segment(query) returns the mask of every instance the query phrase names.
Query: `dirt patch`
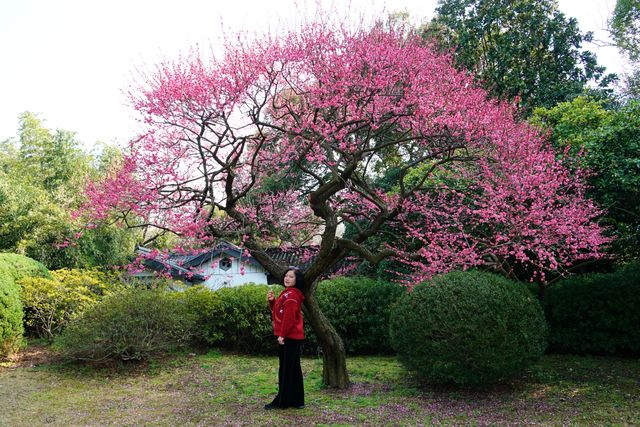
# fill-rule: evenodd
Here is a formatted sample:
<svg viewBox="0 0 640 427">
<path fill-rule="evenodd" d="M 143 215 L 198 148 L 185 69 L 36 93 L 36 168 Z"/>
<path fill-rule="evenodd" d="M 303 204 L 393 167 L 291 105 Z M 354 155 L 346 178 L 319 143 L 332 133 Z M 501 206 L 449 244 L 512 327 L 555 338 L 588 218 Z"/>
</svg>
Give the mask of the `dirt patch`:
<svg viewBox="0 0 640 427">
<path fill-rule="evenodd" d="M 53 351 L 50 346 L 38 344 L 31 344 L 26 348 L 2 360 L 0 364 L 0 370 L 5 369 L 28 368 L 35 367 L 39 365 L 56 363 L 60 361 L 61 357 L 60 353 Z"/>
</svg>

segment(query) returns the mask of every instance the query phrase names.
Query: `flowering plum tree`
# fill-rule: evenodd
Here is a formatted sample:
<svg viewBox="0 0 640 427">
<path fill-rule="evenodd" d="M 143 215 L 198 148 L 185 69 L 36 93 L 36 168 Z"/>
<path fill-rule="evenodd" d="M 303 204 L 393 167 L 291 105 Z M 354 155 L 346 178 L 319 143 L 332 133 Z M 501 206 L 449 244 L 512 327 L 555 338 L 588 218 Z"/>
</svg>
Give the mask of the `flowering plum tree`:
<svg viewBox="0 0 640 427">
<path fill-rule="evenodd" d="M 318 236 L 319 250 L 306 270 L 305 314 L 323 346 L 324 363 L 323 378 L 326 385 L 343 388 L 349 384 L 343 342 L 318 307 L 314 294 L 319 278 L 343 258 L 353 254 L 374 263 L 394 255 L 411 267 L 414 281 L 439 272 L 483 264 L 501 267 L 506 256 L 534 266 L 540 275 L 547 269 L 558 269 L 575 258 L 597 255 L 603 239 L 594 219 L 600 212 L 583 196 L 583 184 L 545 148 L 541 134 L 515 119 L 512 106 L 490 100 L 466 73 L 455 71 L 450 58 L 437 52 L 418 38 L 380 27 L 348 29 L 313 23 L 285 35 L 229 44 L 222 58 L 206 60 L 196 51 L 176 62 L 163 62 L 130 91 L 132 104 L 144 119 L 145 131 L 131 143 L 128 156 L 107 180 L 90 185 L 84 212 L 95 221 L 116 215 L 123 221 L 172 231 L 191 244 L 207 245 L 219 238 L 235 239 L 273 275 L 282 276 L 286 267 L 275 262 L 265 251 L 266 246 L 298 244 Z M 374 185 L 383 156 L 391 150 L 400 160 L 396 190 L 386 193 Z M 389 224 L 421 244 L 420 250 L 409 253 L 401 245 L 373 247 L 368 243 Z M 341 224 L 350 224 L 355 231 L 347 238 L 338 231 Z"/>
</svg>

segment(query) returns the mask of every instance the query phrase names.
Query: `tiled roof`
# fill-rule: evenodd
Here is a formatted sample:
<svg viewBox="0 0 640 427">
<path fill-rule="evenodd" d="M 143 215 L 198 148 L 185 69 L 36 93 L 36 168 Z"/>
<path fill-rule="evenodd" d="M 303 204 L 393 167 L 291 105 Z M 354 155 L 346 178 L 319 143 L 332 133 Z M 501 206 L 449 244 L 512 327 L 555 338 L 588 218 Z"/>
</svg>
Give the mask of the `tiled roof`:
<svg viewBox="0 0 640 427">
<path fill-rule="evenodd" d="M 282 265 L 290 266 L 294 266 L 304 271 L 312 262 L 319 251 L 319 246 L 306 246 L 302 247 L 292 248 L 287 249 L 277 248 L 270 248 L 265 251 L 273 260 Z"/>
<path fill-rule="evenodd" d="M 144 264 L 155 270 L 165 270 L 170 267 L 172 276 L 182 278 L 189 281 L 196 280 L 204 281 L 205 279 L 203 275 L 192 273 L 188 267 L 196 267 L 208 260 L 224 254 L 237 258 L 241 258 L 245 262 L 261 265 L 253 256 L 247 256 L 243 254 L 243 249 L 226 241 L 223 241 L 215 247 L 207 251 L 191 254 L 171 254 L 165 259 L 145 259 Z M 265 251 L 274 261 L 281 265 L 288 266 L 294 266 L 302 270 L 308 268 L 319 251 L 319 246 L 306 246 L 291 248 L 269 248 Z M 332 267 L 330 272 L 335 272 L 348 265 L 354 261 L 348 260 L 344 260 Z M 139 247 L 137 252 L 144 253 L 149 253 L 150 249 Z M 267 273 L 270 282 L 274 279 Z M 188 278 L 192 275 L 192 279 Z"/>
<path fill-rule="evenodd" d="M 182 279 L 188 281 L 203 281 L 207 279 L 202 275 L 191 271 L 181 266 L 178 257 L 173 258 L 169 256 L 169 259 L 158 259 L 144 258 L 144 265 L 156 271 L 168 271 L 172 277 Z M 151 251 L 148 248 L 138 247 L 136 252 L 143 254 L 147 254 Z"/>
<path fill-rule="evenodd" d="M 245 262 L 260 265 L 259 262 L 252 257 L 244 254 L 244 250 L 226 241 L 219 244 L 215 247 L 207 251 L 192 256 L 189 260 L 184 262 L 184 266 L 196 266 L 200 265 L 206 261 L 213 259 L 221 255 L 228 255 L 235 258 L 241 259 Z"/>
</svg>

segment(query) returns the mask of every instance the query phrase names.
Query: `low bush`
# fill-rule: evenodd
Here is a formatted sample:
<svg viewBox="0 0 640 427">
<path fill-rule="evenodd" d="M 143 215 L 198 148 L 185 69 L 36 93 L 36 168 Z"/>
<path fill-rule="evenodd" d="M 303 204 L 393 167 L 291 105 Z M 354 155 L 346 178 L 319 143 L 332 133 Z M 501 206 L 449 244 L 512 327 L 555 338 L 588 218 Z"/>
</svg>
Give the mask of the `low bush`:
<svg viewBox="0 0 640 427">
<path fill-rule="evenodd" d="M 270 288 L 266 285 L 244 285 L 237 287 L 221 289 L 215 292 L 219 295 L 221 302 L 221 309 L 220 316 L 222 323 L 216 322 L 220 327 L 222 338 L 219 343 L 222 347 L 233 350 L 253 354 L 271 353 L 277 348 L 272 326 L 271 315 L 266 298 L 267 293 Z"/>
<path fill-rule="evenodd" d="M 125 360 L 141 360 L 153 355 L 177 348 L 190 342 L 195 325 L 195 320 L 181 301 L 165 291 L 159 290 L 130 289 L 119 293 L 107 296 L 103 300 L 92 306 L 70 322 L 67 327 L 56 340 L 56 345 L 60 347 L 69 358 L 99 362 L 116 359 Z"/>
<path fill-rule="evenodd" d="M 402 362 L 426 381 L 433 383 L 454 383 L 460 385 L 478 385 L 494 382 L 518 373 L 542 356 L 546 345 L 546 327 L 543 312 L 538 302 L 525 286 L 489 273 L 472 271 L 468 272 L 455 272 L 435 277 L 430 281 L 418 285 L 410 292 L 400 297 L 391 310 L 390 325 L 391 341 Z"/>
<path fill-rule="evenodd" d="M 576 353 L 636 355 L 640 354 L 640 262 L 612 273 L 576 276 L 562 280 L 548 289 L 543 300 L 543 305 L 549 327 L 549 342 L 551 351 Z"/>
<path fill-rule="evenodd" d="M 175 294 L 184 303 L 186 308 L 196 320 L 195 339 L 205 344 L 222 347 L 230 350 L 254 354 L 272 353 L 276 347 L 272 328 L 271 315 L 265 298 L 269 289 L 273 289 L 277 296 L 284 289 L 280 286 L 271 287 L 264 285 L 248 285 L 212 291 L 202 286 L 196 286 Z M 391 352 L 388 329 L 389 305 L 403 292 L 403 288 L 394 284 L 379 282 L 364 278 L 339 278 L 320 283 L 316 294 L 320 307 L 344 340 L 346 349 L 349 354 L 363 354 Z M 305 352 L 316 353 L 318 346 L 318 342 L 309 324 L 305 321 Z"/>
<path fill-rule="evenodd" d="M 0 357 L 6 356 L 16 351 L 22 346 L 24 329 L 23 324 L 23 306 L 20 297 L 20 288 L 15 281 L 27 277 L 51 277 L 45 267 L 40 263 L 30 258 L 21 255 L 9 253 L 0 253 Z"/>
<path fill-rule="evenodd" d="M 195 322 L 193 337 L 195 341 L 206 345 L 225 348 L 229 350 L 253 354 L 272 353 L 276 344 L 272 329 L 271 316 L 266 298 L 269 287 L 265 285 L 246 284 L 242 286 L 230 288 L 224 288 L 214 291 L 200 285 L 191 287 L 182 292 L 173 292 L 173 297 L 181 302 Z"/>
<path fill-rule="evenodd" d="M 123 289 L 123 285 L 117 280 L 99 271 L 93 270 L 78 270 L 62 269 L 51 272 L 52 279 L 36 277 L 23 278 L 17 282 L 22 288 L 22 297 L 25 308 L 25 322 L 31 332 L 52 342 L 54 336 L 60 333 L 67 323 L 105 296 Z"/>
<path fill-rule="evenodd" d="M 197 285 L 188 288 L 182 292 L 174 292 L 173 297 L 181 301 L 187 311 L 194 320 L 195 324 L 193 336 L 194 341 L 198 344 L 217 346 L 221 345 L 225 328 L 225 323 L 228 319 L 224 312 L 222 299 L 220 293 L 213 291 L 206 287 L 201 285 Z"/>
<path fill-rule="evenodd" d="M 316 296 L 319 306 L 344 341 L 346 353 L 351 354 L 370 354 L 389 353 L 393 351 L 389 337 L 389 317 L 391 304 L 401 295 L 405 292 L 404 286 L 357 276 L 355 277 L 341 277 L 323 281 L 318 285 Z M 314 348 L 318 346 L 317 339 L 310 326 L 305 323 L 305 334 L 307 338 L 306 348 Z"/>
</svg>

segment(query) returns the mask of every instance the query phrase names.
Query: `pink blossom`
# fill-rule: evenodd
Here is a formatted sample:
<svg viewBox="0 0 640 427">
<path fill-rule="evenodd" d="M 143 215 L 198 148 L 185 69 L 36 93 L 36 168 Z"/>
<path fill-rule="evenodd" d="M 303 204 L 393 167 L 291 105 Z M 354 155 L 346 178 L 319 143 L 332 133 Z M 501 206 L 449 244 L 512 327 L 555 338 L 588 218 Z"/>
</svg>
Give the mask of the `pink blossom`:
<svg viewBox="0 0 640 427">
<path fill-rule="evenodd" d="M 387 222 L 399 238 L 385 248 L 410 269 L 412 277 L 398 277 L 410 284 L 440 272 L 481 265 L 501 267 L 507 258 L 532 268 L 534 278 L 544 280 L 544 271 L 557 270 L 576 260 L 601 256 L 601 247 L 608 242 L 596 221 L 601 212 L 585 195 L 584 177 L 587 171 L 566 168 L 546 144 L 544 135 L 517 119 L 512 105 L 487 98 L 486 92 L 473 84 L 473 77 L 454 68 L 448 55 L 439 54 L 417 36 L 378 27 L 352 29 L 313 22 L 294 32 L 251 42 L 230 42 L 223 57 L 205 61 L 196 49 L 175 61 L 162 62 L 129 92 L 132 105 L 142 116 L 140 136 L 132 140 L 123 162 L 102 181 L 90 184 L 81 213 L 93 223 L 113 218 L 174 231 L 186 248 L 205 248 L 221 237 L 239 242 L 243 251 L 253 252 L 269 246 L 295 247 L 322 237 L 320 256 L 308 260 L 317 263 L 319 257 L 373 256 L 363 249 Z M 376 188 L 375 164 L 391 150 L 396 155 L 400 179 L 390 192 Z M 356 231 L 351 240 L 339 238 L 337 224 L 350 224 Z"/>
</svg>

